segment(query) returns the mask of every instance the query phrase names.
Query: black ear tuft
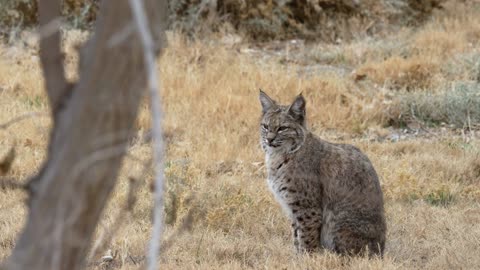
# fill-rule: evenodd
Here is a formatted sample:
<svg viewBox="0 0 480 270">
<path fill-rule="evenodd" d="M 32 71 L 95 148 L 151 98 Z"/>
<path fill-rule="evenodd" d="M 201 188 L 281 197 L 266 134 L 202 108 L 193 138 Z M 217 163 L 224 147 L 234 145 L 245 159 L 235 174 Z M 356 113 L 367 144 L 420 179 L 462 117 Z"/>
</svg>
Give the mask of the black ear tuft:
<svg viewBox="0 0 480 270">
<path fill-rule="evenodd" d="M 260 101 L 262 106 L 262 113 L 264 114 L 273 107 L 276 106 L 276 102 L 272 99 L 264 92 L 260 89 L 259 96 Z"/>
<path fill-rule="evenodd" d="M 305 124 L 306 110 L 306 101 L 302 95 L 303 94 L 299 94 L 290 106 L 288 110 L 289 114 L 295 119 L 302 124 Z"/>
</svg>

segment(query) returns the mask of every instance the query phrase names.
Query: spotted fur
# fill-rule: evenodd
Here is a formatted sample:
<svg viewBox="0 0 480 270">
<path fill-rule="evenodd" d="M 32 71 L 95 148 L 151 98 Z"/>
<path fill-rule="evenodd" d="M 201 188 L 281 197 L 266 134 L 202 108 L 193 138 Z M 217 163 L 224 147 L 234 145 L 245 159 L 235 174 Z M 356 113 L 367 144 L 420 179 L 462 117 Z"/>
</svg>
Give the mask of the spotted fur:
<svg viewBox="0 0 480 270">
<path fill-rule="evenodd" d="M 368 158 L 357 148 L 351 145 L 330 143 L 319 138 L 310 132 L 306 126 L 306 101 L 302 95 L 297 96 L 291 105 L 287 106 L 279 104 L 262 91 L 260 91 L 260 100 L 262 107 L 262 114 L 260 126 L 261 144 L 266 156 L 266 165 L 268 176 L 267 182 L 270 189 L 292 223 L 294 244 L 298 252 L 326 249 L 345 255 L 356 255 L 367 251 L 371 255 L 383 255 L 385 244 L 386 225 L 384 216 L 383 195 L 376 172 Z"/>
</svg>

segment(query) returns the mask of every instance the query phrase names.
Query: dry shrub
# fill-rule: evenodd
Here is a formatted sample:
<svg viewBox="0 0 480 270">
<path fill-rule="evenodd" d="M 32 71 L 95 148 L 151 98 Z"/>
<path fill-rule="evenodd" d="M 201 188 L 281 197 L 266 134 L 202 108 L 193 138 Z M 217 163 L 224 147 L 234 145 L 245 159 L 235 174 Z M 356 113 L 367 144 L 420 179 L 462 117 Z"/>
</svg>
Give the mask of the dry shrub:
<svg viewBox="0 0 480 270">
<path fill-rule="evenodd" d="M 99 0 L 64 0 L 63 14 L 67 19 L 67 20 L 71 21 L 74 27 L 84 28 L 91 27 L 93 23 L 96 19 L 96 17 L 98 10 Z"/>
<path fill-rule="evenodd" d="M 415 36 L 412 46 L 413 48 L 412 50 L 415 55 L 427 55 L 435 57 L 448 57 L 455 53 L 461 53 L 468 47 L 468 43 L 465 37 L 464 33 L 455 31 L 443 31 L 436 29 L 427 29 L 429 28 L 423 30 Z"/>
<path fill-rule="evenodd" d="M 37 22 L 37 11 L 38 5 L 37 1 L 25 0 L 2 0 L 0 7 L 0 26 L 25 26 L 32 25 Z"/>
<path fill-rule="evenodd" d="M 410 46 L 411 54 L 418 55 L 427 55 L 436 58 L 442 58 L 449 57 L 457 53 L 464 53 L 466 50 L 474 48 L 474 44 L 479 42 L 480 36 L 480 19 L 477 14 L 479 8 L 478 3 L 473 2 L 470 4 L 460 1 L 447 1 L 442 12 L 436 12 L 431 21 L 424 27 L 420 29 L 412 36 L 413 40 Z"/>
<path fill-rule="evenodd" d="M 356 1 L 346 0 L 284 1 L 276 0 L 272 1 L 250 0 L 244 1 L 236 0 L 214 1 L 185 0 L 171 2 L 173 21 L 179 28 L 189 32 L 196 32 L 200 26 L 207 22 L 207 27 L 215 27 L 226 22 L 232 25 L 237 29 L 242 31 L 252 38 L 263 40 L 294 37 L 298 37 L 314 39 L 320 39 L 326 41 L 350 40 L 355 37 L 371 34 L 384 32 L 385 28 L 397 27 L 401 25 L 412 25 L 422 23 L 436 8 L 440 7 L 444 0 L 432 0 L 419 2 L 407 0 L 395 1 L 391 0 L 387 1 Z"/>
<path fill-rule="evenodd" d="M 372 0 L 362 1 L 342 0 L 288 1 L 278 0 L 267 1 L 261 0 L 224 0 L 220 1 L 202 0 L 169 0 L 169 5 L 171 21 L 174 28 L 183 30 L 191 34 L 219 29 L 222 24 L 227 23 L 254 39 L 263 40 L 298 37 L 329 41 L 350 40 L 356 37 L 370 34 L 385 33 L 386 29 L 396 28 L 407 25 L 417 25 L 424 22 L 432 14 L 434 10 L 440 7 L 444 0 L 431 0 L 418 2 L 409 0 L 392 0 L 380 1 Z M 0 6 L 0 25 L 10 26 L 14 25 L 25 26 L 30 26 L 35 24 L 37 20 L 37 9 L 36 0 L 7 0 L 7 4 Z M 65 0 L 63 14 L 75 27 L 88 28 L 95 19 L 98 8 L 99 0 Z"/>
<path fill-rule="evenodd" d="M 357 74 L 361 75 L 365 75 L 376 84 L 383 85 L 395 89 L 404 89 L 409 90 L 422 89 L 431 87 L 434 82 L 435 76 L 439 71 L 439 63 L 431 59 L 418 56 L 409 58 L 403 58 L 398 56 L 394 56 L 382 62 L 367 63 L 358 69 Z"/>
<path fill-rule="evenodd" d="M 11 27 L 27 27 L 36 25 L 38 22 L 38 0 L 2 0 L 2 4 L 0 6 L 0 26 L 4 26 L 6 31 Z M 91 26 L 95 19 L 98 9 L 99 0 L 63 0 L 63 9 L 62 13 L 71 23 L 72 21 L 74 27 L 78 27 L 85 28 Z"/>
<path fill-rule="evenodd" d="M 478 76 L 478 51 L 475 46 L 480 40 L 480 18 L 478 14 L 478 3 L 470 2 L 447 1 L 441 11 L 436 11 L 432 19 L 423 27 L 418 28 L 415 32 L 405 32 L 395 35 L 391 40 L 383 39 L 371 44 L 360 43 L 355 45 L 346 45 L 343 53 L 349 58 L 351 62 L 360 64 L 356 72 L 357 76 L 369 79 L 375 83 L 389 88 L 406 90 L 425 89 L 434 91 L 453 80 L 473 80 Z"/>
</svg>

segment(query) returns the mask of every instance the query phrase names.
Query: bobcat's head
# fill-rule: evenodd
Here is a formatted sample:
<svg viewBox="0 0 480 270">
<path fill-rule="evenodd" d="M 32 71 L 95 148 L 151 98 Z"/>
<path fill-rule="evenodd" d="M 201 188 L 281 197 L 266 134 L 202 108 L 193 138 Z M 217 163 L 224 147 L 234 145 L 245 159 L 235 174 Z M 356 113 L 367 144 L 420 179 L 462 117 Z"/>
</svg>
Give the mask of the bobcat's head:
<svg viewBox="0 0 480 270">
<path fill-rule="evenodd" d="M 297 151 L 303 145 L 306 134 L 306 129 L 305 110 L 306 102 L 301 94 L 297 96 L 291 105 L 280 105 L 261 90 L 259 96 L 262 107 L 262 116 L 260 126 L 261 142 L 262 148 L 265 152 L 270 153 L 274 152 L 281 153 L 291 153 Z"/>
</svg>

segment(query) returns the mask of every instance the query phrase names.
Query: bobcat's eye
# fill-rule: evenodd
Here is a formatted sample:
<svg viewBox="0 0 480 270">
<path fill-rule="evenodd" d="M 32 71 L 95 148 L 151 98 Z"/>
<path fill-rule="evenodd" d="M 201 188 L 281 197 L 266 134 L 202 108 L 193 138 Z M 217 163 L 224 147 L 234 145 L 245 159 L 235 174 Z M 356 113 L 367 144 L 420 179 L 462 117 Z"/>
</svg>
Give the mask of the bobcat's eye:
<svg viewBox="0 0 480 270">
<path fill-rule="evenodd" d="M 289 128 L 285 126 L 281 126 L 280 128 L 279 126 L 278 132 L 280 132 L 284 131 L 288 129 Z"/>
</svg>

